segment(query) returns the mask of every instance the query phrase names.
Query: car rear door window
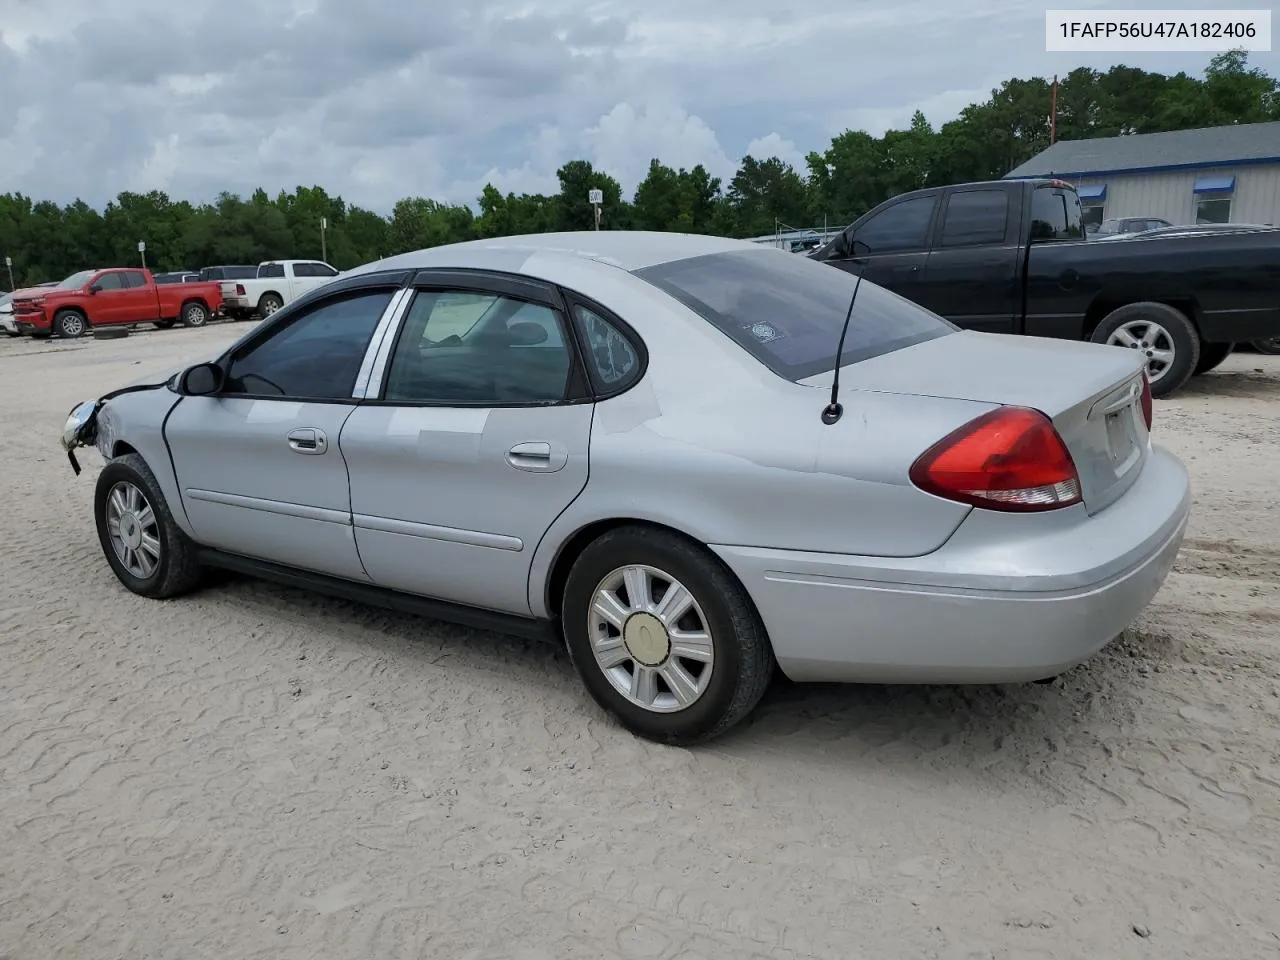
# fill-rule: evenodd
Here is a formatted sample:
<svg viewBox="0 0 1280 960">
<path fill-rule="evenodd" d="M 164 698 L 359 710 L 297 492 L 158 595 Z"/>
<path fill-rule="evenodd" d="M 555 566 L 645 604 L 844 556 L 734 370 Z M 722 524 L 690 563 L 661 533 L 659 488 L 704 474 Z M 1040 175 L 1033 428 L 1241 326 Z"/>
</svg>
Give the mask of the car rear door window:
<svg viewBox="0 0 1280 960">
<path fill-rule="evenodd" d="M 224 393 L 298 399 L 346 400 L 351 398 L 356 378 L 375 329 L 394 292 L 386 289 L 344 295 L 322 301 L 292 317 L 231 361 Z"/>
<path fill-rule="evenodd" d="M 382 397 L 383 401 L 458 406 L 507 406 L 558 402 L 566 399 L 574 356 L 559 312 L 544 305 L 495 294 L 444 290 L 421 290 L 416 293 L 391 356 Z"/>
<path fill-rule="evenodd" d="M 285 277 L 285 269 L 283 264 L 275 263 L 261 265 L 258 269 L 257 277 L 271 279 Z"/>
<path fill-rule="evenodd" d="M 960 191 L 948 197 L 939 246 L 948 247 L 962 247 L 998 244 L 1003 243 L 1006 231 L 1009 208 L 1008 191 L 996 189 Z"/>
<path fill-rule="evenodd" d="M 146 276 L 140 271 L 127 271 L 123 274 L 125 286 L 129 288 L 139 288 L 147 286 Z"/>
<path fill-rule="evenodd" d="M 1032 189 L 1030 238 L 1032 242 L 1079 239 L 1084 237 L 1083 215 L 1079 197 L 1075 190 L 1068 187 L 1049 184 L 1041 184 Z M 1119 229 L 1118 221 L 1104 221 L 1098 233 L 1103 234 L 1108 233 L 1108 223 L 1116 223 Z"/>
</svg>

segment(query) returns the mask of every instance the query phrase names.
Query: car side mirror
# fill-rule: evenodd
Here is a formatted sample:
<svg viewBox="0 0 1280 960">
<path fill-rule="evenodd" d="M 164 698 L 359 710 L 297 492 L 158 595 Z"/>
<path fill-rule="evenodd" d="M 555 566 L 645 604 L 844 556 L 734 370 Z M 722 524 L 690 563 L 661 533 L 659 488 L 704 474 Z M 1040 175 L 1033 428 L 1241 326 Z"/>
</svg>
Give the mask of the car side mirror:
<svg viewBox="0 0 1280 960">
<path fill-rule="evenodd" d="M 185 395 L 196 396 L 207 396 L 217 393 L 222 387 L 225 377 L 222 368 L 216 364 L 211 362 L 199 364 L 187 369 L 182 375 L 179 382 L 180 392 Z"/>
<path fill-rule="evenodd" d="M 103 287 L 100 282 L 95 282 L 88 287 L 88 294 L 96 294 L 102 291 Z"/>
<path fill-rule="evenodd" d="M 548 340 L 548 332 L 542 325 L 531 322 L 518 322 L 508 327 L 508 334 L 513 345 L 520 346 L 533 346 L 541 344 Z"/>
</svg>

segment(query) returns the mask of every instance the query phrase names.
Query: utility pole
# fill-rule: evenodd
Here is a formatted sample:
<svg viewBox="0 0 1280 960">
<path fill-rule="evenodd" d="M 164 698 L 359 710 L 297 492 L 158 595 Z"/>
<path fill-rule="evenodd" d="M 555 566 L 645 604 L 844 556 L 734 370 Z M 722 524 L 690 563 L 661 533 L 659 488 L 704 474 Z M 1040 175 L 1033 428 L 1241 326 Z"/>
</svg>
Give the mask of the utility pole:
<svg viewBox="0 0 1280 960">
<path fill-rule="evenodd" d="M 1056 119 L 1057 115 L 1058 81 L 1057 75 L 1054 75 L 1052 93 L 1052 103 L 1050 119 L 1050 140 L 1052 146 L 1056 141 Z"/>
<path fill-rule="evenodd" d="M 145 271 L 146 267 L 146 260 L 145 255 L 146 245 L 145 241 L 138 241 L 137 249 L 141 257 L 142 267 Z"/>
<path fill-rule="evenodd" d="M 10 288 L 15 289 L 15 284 L 13 271 L 12 258 L 6 255 L 5 258 L 5 263 L 8 273 Z"/>
<path fill-rule="evenodd" d="M 327 245 L 326 241 L 327 221 L 327 217 L 322 217 L 320 223 L 322 247 L 322 260 L 327 262 Z"/>
</svg>

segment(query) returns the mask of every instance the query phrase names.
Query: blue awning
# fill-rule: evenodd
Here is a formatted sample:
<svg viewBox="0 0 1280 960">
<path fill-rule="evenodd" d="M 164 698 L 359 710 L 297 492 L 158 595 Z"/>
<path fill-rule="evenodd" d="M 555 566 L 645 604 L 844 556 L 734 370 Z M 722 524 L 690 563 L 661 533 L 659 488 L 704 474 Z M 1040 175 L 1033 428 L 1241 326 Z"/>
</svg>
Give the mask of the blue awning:
<svg viewBox="0 0 1280 960">
<path fill-rule="evenodd" d="M 1197 179 L 1194 185 L 1193 192 L 1197 194 L 1202 193 L 1233 193 L 1235 177 L 1231 176 L 1203 177 Z"/>
<path fill-rule="evenodd" d="M 1079 197 L 1083 201 L 1095 201 L 1100 202 L 1105 201 L 1107 189 L 1106 184 L 1094 185 L 1077 186 L 1076 191 Z"/>
</svg>

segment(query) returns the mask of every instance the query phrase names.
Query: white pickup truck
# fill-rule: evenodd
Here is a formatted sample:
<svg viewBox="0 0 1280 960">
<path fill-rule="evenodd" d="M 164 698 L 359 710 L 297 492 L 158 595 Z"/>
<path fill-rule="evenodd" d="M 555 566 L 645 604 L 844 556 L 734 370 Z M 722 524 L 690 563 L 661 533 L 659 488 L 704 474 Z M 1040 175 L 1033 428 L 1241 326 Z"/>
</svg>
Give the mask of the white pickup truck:
<svg viewBox="0 0 1280 960">
<path fill-rule="evenodd" d="M 221 288 L 223 302 L 220 312 L 235 319 L 247 319 L 253 315 L 269 316 L 288 302 L 328 282 L 340 272 L 321 260 L 277 260 L 263 262 L 258 265 L 256 278 L 222 281 Z"/>
</svg>

